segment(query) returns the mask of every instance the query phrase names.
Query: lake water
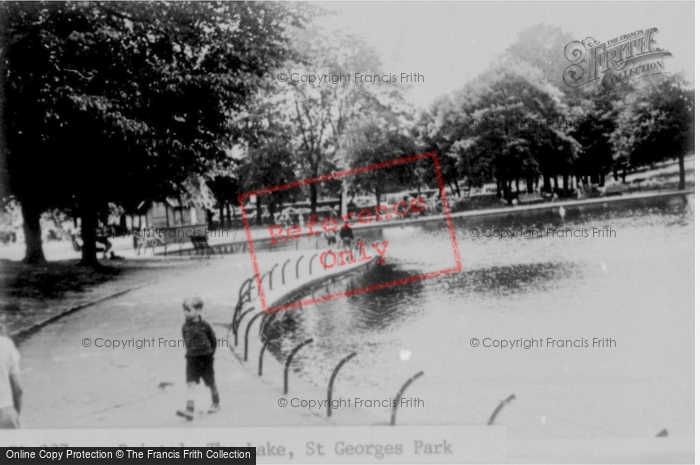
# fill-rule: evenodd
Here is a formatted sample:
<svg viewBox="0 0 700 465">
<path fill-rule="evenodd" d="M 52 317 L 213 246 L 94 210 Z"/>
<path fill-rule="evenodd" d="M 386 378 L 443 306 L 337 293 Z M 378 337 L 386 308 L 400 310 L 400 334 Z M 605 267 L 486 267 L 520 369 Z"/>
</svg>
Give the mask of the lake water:
<svg viewBox="0 0 700 465">
<path fill-rule="evenodd" d="M 490 217 L 454 220 L 463 267 L 461 272 L 348 297 L 279 314 L 274 325 L 282 334 L 270 347 L 280 361 L 295 345 L 311 336 L 316 341 L 295 356 L 294 371 L 324 388 L 337 362 L 354 351 L 358 355 L 343 367 L 335 382 L 334 397 L 386 400 L 394 397 L 404 382 L 419 371 L 426 373 L 409 387 L 404 396 L 423 399 L 423 407 L 398 409 L 397 424 L 485 424 L 500 401 L 515 393 L 516 399 L 504 408 L 495 422 L 506 426 L 510 438 L 616 437 L 652 437 L 665 427 L 673 435 L 694 435 L 694 195 L 682 195 L 567 208 L 563 215 L 555 208 Z M 365 234 L 365 242 L 388 241 L 387 263 L 332 285 L 327 292 L 357 288 L 454 266 L 454 257 L 444 221 L 375 231 Z M 532 231 L 569 230 L 568 237 L 530 237 Z M 490 340 L 516 341 L 513 348 L 484 347 Z M 592 347 L 593 338 L 615 340 L 613 347 Z M 496 230 L 516 232 L 513 238 L 484 237 Z M 372 408 L 379 417 L 389 420 L 391 408 Z M 541 340 L 546 347 L 523 348 L 531 340 Z M 547 347 L 547 338 L 569 342 Z M 612 228 L 607 232 L 593 238 L 594 229 Z M 333 415 L 342 421 L 342 409 Z"/>
</svg>

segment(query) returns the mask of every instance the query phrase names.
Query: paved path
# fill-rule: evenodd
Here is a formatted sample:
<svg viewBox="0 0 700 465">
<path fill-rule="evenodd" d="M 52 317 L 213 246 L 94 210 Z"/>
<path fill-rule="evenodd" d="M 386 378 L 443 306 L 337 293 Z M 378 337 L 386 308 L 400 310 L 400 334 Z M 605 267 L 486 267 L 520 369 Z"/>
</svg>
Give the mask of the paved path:
<svg viewBox="0 0 700 465">
<path fill-rule="evenodd" d="M 193 267 L 192 271 L 164 278 L 159 282 L 74 313 L 45 328 L 22 343 L 22 374 L 25 396 L 22 423 L 25 428 L 213 426 L 326 425 L 325 410 L 314 411 L 279 407 L 277 403 L 282 396 L 282 366 L 268 354 L 265 360 L 265 375 L 262 379 L 257 377 L 257 355 L 260 345 L 254 330 L 255 355 L 247 368 L 239 359 L 243 344 L 236 348 L 238 356 L 224 347 L 217 351 L 215 367 L 222 400 L 222 411 L 214 415 L 203 415 L 189 424 L 174 414 L 185 404 L 184 347 L 168 347 L 159 341 L 179 341 L 184 318 L 181 303 L 184 296 L 199 294 L 205 300 L 204 317 L 213 324 L 217 337 L 226 338 L 240 286 L 254 272 L 247 254 L 208 259 L 207 265 Z M 333 422 L 340 424 L 370 424 L 381 422 L 365 410 L 349 409 L 333 417 Z M 290 397 L 324 399 L 325 390 L 292 376 Z M 264 273 L 273 263 L 299 256 L 303 251 L 260 254 L 259 262 Z M 205 409 L 210 405 L 209 391 L 200 385 L 197 392 L 196 410 Z M 105 344 L 105 340 L 120 340 L 132 344 L 125 348 L 96 347 Z M 141 349 L 135 348 L 137 341 L 147 341 L 151 344 Z M 90 338 L 90 347 L 83 347 L 84 338 Z M 280 277 L 276 275 L 278 289 Z"/>
</svg>

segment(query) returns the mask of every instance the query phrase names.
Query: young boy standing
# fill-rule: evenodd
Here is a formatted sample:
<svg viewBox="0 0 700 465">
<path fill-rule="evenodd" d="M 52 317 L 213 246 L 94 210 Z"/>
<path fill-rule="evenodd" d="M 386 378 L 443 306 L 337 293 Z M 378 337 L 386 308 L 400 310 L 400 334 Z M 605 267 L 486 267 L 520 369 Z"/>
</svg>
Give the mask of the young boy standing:
<svg viewBox="0 0 700 465">
<path fill-rule="evenodd" d="M 186 361 L 187 400 L 186 409 L 177 411 L 177 415 L 184 417 L 189 421 L 193 420 L 194 410 L 195 387 L 201 378 L 206 386 L 211 389 L 212 403 L 208 413 L 214 413 L 219 411 L 219 396 L 215 381 L 214 370 L 214 354 L 216 350 L 216 341 L 215 334 L 210 324 L 202 318 L 201 313 L 204 304 L 201 298 L 195 297 L 183 300 L 183 308 L 185 315 L 185 322 L 182 329 L 182 333 L 186 348 Z"/>
</svg>

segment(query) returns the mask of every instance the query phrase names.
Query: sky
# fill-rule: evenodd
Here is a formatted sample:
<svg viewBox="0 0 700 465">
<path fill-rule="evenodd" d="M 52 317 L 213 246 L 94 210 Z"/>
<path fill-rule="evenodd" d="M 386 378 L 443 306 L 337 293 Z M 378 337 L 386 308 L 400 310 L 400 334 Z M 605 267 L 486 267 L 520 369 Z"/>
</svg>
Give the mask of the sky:
<svg viewBox="0 0 700 465">
<path fill-rule="evenodd" d="M 671 52 L 673 57 L 665 59 L 666 69 L 671 72 L 683 71 L 686 78 L 693 83 L 695 65 L 694 2 L 564 2 L 554 1 L 532 2 L 439 2 L 367 1 L 363 2 L 318 2 L 320 6 L 336 14 L 319 19 L 319 25 L 330 30 L 339 30 L 361 37 L 374 47 L 382 61 L 386 73 L 419 73 L 424 76 L 424 82 L 407 85 L 406 98 L 419 108 L 424 108 L 441 95 L 460 89 L 471 79 L 487 70 L 497 57 L 516 41 L 518 33 L 539 23 L 551 24 L 573 34 L 578 41 L 590 37 L 602 42 L 636 31 L 656 27 L 656 45 Z M 363 70 L 345 70 L 352 73 Z"/>
</svg>

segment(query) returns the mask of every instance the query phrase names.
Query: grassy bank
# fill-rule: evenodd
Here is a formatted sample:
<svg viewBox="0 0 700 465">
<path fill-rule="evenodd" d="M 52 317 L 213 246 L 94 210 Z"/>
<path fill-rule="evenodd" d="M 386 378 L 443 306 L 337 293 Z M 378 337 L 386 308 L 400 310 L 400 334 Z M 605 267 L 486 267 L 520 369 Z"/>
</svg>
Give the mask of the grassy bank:
<svg viewBox="0 0 700 465">
<path fill-rule="evenodd" d="M 160 259 L 152 260 L 110 262 L 110 266 L 99 270 L 76 266 L 78 260 L 53 261 L 41 266 L 27 265 L 16 261 L 0 260 L 0 313 L 5 319 L 11 334 L 22 332 L 73 309 L 110 296 L 181 271 L 186 267 L 199 266 L 199 262 L 188 260 L 164 261 Z"/>
</svg>

